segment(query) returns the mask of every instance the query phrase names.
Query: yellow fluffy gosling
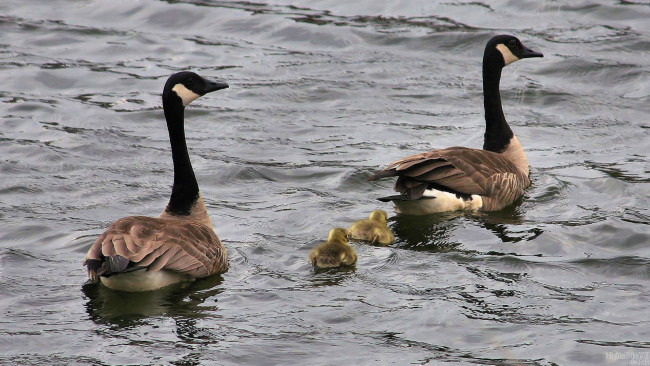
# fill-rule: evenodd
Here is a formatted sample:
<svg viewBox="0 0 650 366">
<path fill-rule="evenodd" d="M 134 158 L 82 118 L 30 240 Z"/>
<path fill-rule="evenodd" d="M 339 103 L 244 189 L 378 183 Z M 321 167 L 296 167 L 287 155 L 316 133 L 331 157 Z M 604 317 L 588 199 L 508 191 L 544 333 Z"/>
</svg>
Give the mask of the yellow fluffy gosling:
<svg viewBox="0 0 650 366">
<path fill-rule="evenodd" d="M 348 228 L 348 236 L 350 239 L 366 241 L 375 244 L 388 245 L 394 243 L 394 236 L 387 225 L 387 213 L 382 210 L 375 210 L 370 214 L 368 219 L 360 220 L 356 222 Z"/>
<path fill-rule="evenodd" d="M 330 230 L 327 241 L 315 247 L 310 253 L 308 259 L 310 263 L 319 268 L 328 268 L 337 267 L 345 265 L 351 265 L 355 263 L 357 259 L 356 254 L 352 247 L 348 245 L 347 232 L 344 228 L 335 228 Z"/>
</svg>

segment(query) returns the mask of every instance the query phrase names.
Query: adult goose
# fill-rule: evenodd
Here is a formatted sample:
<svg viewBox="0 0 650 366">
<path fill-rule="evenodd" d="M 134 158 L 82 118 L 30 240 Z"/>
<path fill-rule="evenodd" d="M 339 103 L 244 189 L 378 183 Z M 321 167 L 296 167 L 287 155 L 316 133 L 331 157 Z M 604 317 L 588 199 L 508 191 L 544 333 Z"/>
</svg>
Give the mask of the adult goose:
<svg viewBox="0 0 650 366">
<path fill-rule="evenodd" d="M 483 149 L 456 147 L 434 150 L 400 159 L 368 178 L 369 182 L 380 178 L 398 176 L 394 189 L 401 194 L 378 199 L 382 201 L 393 201 L 397 212 L 413 215 L 420 215 L 460 210 L 485 211 L 501 210 L 523 195 L 524 191 L 530 184 L 528 162 L 521 145 L 510 128 L 503 114 L 499 89 L 502 68 L 522 58 L 543 57 L 543 55 L 524 46 L 516 37 L 508 35 L 498 35 L 489 40 L 484 51 L 483 66 L 483 81 L 484 103 L 486 125 Z"/>
<path fill-rule="evenodd" d="M 225 272 L 228 268 L 226 249 L 215 233 L 200 192 L 187 150 L 184 128 L 184 109 L 193 100 L 212 91 L 228 88 L 228 84 L 209 81 L 192 72 L 179 72 L 170 76 L 164 87 L 162 97 L 164 112 L 170 139 L 174 172 L 172 192 L 167 206 L 158 217 L 132 216 L 121 218 L 109 226 L 103 234 L 99 236 L 87 253 L 84 261 L 91 281 L 99 282 L 112 289 L 126 291 L 149 291 L 180 282 Z"/>
</svg>

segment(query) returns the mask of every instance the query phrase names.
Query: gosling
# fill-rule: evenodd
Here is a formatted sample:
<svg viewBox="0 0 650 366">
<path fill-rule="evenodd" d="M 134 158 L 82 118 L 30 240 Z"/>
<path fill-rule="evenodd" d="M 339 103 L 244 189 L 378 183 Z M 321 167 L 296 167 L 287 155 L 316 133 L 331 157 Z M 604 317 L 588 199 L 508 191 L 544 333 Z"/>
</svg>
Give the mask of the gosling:
<svg viewBox="0 0 650 366">
<path fill-rule="evenodd" d="M 345 265 L 351 265 L 355 263 L 357 259 L 357 255 L 352 247 L 348 245 L 347 234 L 348 234 L 346 230 L 342 228 L 335 228 L 330 230 L 327 241 L 316 246 L 310 253 L 308 259 L 313 266 L 320 268 L 328 268 L 339 267 Z"/>
<path fill-rule="evenodd" d="M 394 236 L 387 225 L 387 213 L 382 210 L 375 210 L 370 214 L 368 219 L 360 220 L 356 222 L 348 228 L 348 236 L 350 239 L 366 241 L 375 244 L 388 245 L 394 243 Z"/>
</svg>

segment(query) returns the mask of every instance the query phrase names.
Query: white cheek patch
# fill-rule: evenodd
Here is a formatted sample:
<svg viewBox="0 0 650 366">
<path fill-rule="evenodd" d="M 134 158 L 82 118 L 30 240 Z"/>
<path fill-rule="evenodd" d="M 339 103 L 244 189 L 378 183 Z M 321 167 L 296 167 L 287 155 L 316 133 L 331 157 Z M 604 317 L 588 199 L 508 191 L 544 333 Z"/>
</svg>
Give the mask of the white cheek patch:
<svg viewBox="0 0 650 366">
<path fill-rule="evenodd" d="M 201 96 L 197 94 L 190 90 L 182 84 L 179 84 L 181 83 L 175 85 L 172 89 L 181 99 L 184 107 L 190 104 L 193 100 L 194 100 Z"/>
<path fill-rule="evenodd" d="M 503 57 L 505 62 L 505 65 L 508 65 L 518 60 L 519 60 L 519 58 L 513 54 L 509 48 L 503 44 L 499 44 L 495 47 L 499 50 Z"/>
</svg>

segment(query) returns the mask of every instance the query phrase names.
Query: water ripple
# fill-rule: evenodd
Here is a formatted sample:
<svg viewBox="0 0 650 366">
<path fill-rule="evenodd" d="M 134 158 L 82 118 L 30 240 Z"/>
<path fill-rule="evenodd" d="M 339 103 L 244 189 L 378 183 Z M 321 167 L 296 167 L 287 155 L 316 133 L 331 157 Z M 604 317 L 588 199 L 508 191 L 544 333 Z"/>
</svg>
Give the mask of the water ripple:
<svg viewBox="0 0 650 366">
<path fill-rule="evenodd" d="M 319 364 L 429 364 L 439 362 L 510 365 L 603 364 L 607 353 L 647 348 L 648 271 L 650 267 L 647 124 L 649 87 L 647 82 L 650 8 L 644 2 L 595 0 L 588 3 L 383 0 L 371 2 L 327 1 L 257 2 L 215 0 L 59 3 L 7 1 L 0 3 L 0 79 L 0 308 L 2 363 L 22 363 Z M 230 270 L 223 275 L 149 294 L 124 295 L 87 282 L 82 255 L 101 232 L 117 218 L 135 214 L 158 215 L 169 199 L 172 163 L 160 98 L 161 87 L 169 73 L 187 69 L 230 84 L 230 88 L 197 100 L 186 112 L 186 131 L 192 162 L 215 229 L 229 251 Z M 513 33 L 546 57 L 517 63 L 503 70 L 501 88 L 505 115 L 526 150 L 533 183 L 522 200 L 500 212 L 412 217 L 398 215 L 375 199 L 392 191 L 391 180 L 369 183 L 364 180 L 391 160 L 433 148 L 458 145 L 482 147 L 481 56 L 486 40 L 498 33 Z M 324 240 L 331 227 L 345 227 L 376 209 L 386 209 L 397 242 L 386 248 L 351 242 L 359 257 L 355 267 L 316 272 L 306 260 L 311 248 Z M 93 357 L 79 351 L 93 349 Z"/>
</svg>

